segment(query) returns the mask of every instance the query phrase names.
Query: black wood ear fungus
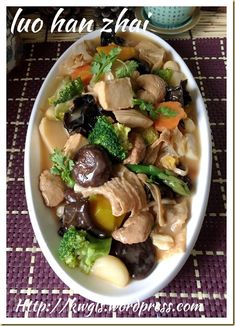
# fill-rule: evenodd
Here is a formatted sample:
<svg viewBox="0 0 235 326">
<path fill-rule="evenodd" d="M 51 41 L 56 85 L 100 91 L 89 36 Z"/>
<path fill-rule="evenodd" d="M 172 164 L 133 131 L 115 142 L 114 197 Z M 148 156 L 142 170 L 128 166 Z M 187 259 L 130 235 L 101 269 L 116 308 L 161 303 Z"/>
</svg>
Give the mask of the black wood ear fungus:
<svg viewBox="0 0 235 326">
<path fill-rule="evenodd" d="M 75 133 L 80 133 L 86 137 L 93 128 L 96 122 L 97 117 L 101 115 L 101 108 L 98 107 L 94 98 L 92 95 L 87 94 L 77 98 L 73 102 L 73 108 L 69 111 L 64 114 L 64 126 L 70 134 Z"/>
<path fill-rule="evenodd" d="M 151 69 L 149 65 L 148 64 L 148 63 L 141 61 L 135 58 L 131 59 L 138 63 L 138 66 L 136 70 L 142 75 L 143 74 L 149 74 L 151 73 Z"/>
<path fill-rule="evenodd" d="M 115 30 L 115 25 L 112 25 L 111 28 L 111 32 L 109 32 L 103 31 L 101 34 L 101 46 L 106 46 L 112 43 L 114 43 L 120 46 L 124 45 L 125 41 L 124 39 L 116 35 Z"/>
</svg>

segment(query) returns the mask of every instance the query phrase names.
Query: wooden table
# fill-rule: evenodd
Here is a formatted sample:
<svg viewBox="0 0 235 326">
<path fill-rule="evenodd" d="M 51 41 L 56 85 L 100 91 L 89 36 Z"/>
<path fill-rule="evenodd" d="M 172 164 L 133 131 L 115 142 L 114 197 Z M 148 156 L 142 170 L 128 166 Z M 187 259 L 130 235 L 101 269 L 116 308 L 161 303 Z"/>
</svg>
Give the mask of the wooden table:
<svg viewBox="0 0 235 326">
<path fill-rule="evenodd" d="M 209 10 L 202 7 L 201 10 L 201 16 L 199 21 L 197 25 L 191 30 L 181 34 L 173 35 L 169 36 L 165 35 L 160 35 L 166 39 L 173 38 L 182 39 L 197 38 L 220 37 L 226 37 L 226 7 L 213 7 Z M 30 32 L 26 33 L 21 33 L 21 37 L 25 43 L 41 42 L 46 41 L 54 42 L 59 41 L 74 41 L 78 39 L 82 35 L 87 33 L 68 33 L 64 32 L 58 33 L 58 32 L 51 34 L 48 27 L 45 26 L 41 31 L 35 34 Z M 95 7 L 86 7 L 81 15 L 88 20 L 91 19 L 95 19 Z M 34 19 L 38 18 L 38 14 L 31 14 L 30 18 Z M 101 27 L 97 21 L 94 29 Z"/>
</svg>

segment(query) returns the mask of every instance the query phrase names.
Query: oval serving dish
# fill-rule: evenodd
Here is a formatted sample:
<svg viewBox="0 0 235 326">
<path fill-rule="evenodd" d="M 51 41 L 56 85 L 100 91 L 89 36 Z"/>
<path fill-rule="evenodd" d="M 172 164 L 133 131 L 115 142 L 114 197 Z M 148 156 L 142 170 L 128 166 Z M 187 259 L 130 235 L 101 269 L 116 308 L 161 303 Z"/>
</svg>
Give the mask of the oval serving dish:
<svg viewBox="0 0 235 326">
<path fill-rule="evenodd" d="M 182 59 L 172 47 L 159 37 L 147 31 L 141 30 L 137 33 L 157 43 L 165 49 L 180 66 L 181 70 L 186 76 L 188 80 L 187 87 L 191 95 L 197 118 L 201 148 L 200 164 L 195 193 L 192 198 L 191 211 L 191 215 L 187 223 L 187 229 L 186 252 L 174 255 L 170 258 L 160 262 L 149 276 L 142 280 L 136 281 L 132 280 L 125 288 L 118 288 L 93 276 L 84 274 L 77 269 L 71 269 L 67 267 L 59 260 L 58 253 L 58 247 L 61 238 L 56 234 L 57 226 L 56 219 L 52 216 L 52 212 L 44 203 L 38 185 L 38 180 L 41 170 L 41 155 L 40 136 L 38 127 L 43 114 L 40 109 L 45 106 L 48 98 L 51 93 L 52 84 L 62 62 L 75 51 L 78 44 L 85 40 L 97 38 L 100 34 L 100 29 L 84 36 L 67 49 L 64 54 L 60 57 L 50 71 L 42 85 L 35 102 L 30 119 L 26 138 L 24 167 L 26 196 L 31 222 L 37 239 L 42 251 L 51 267 L 61 280 L 74 291 L 91 300 L 110 305 L 114 305 L 132 303 L 138 300 L 144 300 L 162 289 L 175 277 L 186 261 L 197 239 L 203 221 L 209 195 L 211 172 L 211 149 L 210 130 L 207 113 L 203 101 L 202 97 L 196 83 L 190 71 Z"/>
</svg>

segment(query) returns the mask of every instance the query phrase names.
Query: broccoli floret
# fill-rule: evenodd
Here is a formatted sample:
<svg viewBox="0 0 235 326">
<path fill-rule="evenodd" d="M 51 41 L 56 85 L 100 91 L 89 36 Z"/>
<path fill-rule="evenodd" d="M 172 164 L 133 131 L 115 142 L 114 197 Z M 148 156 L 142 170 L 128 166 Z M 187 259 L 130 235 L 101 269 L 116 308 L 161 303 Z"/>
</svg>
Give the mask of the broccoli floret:
<svg viewBox="0 0 235 326">
<path fill-rule="evenodd" d="M 60 243 L 59 250 L 59 256 L 62 261 L 67 265 L 72 268 L 78 267 L 79 263 L 79 262 L 77 258 L 77 251 L 79 250 L 86 240 L 85 239 L 85 234 L 82 230 L 78 233 L 76 229 L 72 227 L 64 234 L 63 238 Z"/>
<path fill-rule="evenodd" d="M 91 133 L 89 134 L 88 139 L 90 143 L 103 146 L 112 156 L 122 161 L 127 157 L 128 151 L 123 144 L 124 142 L 122 138 L 120 137 L 120 133 L 116 131 L 117 127 L 115 129 L 115 125 L 108 121 L 107 117 L 101 116 L 103 117 L 98 117 L 97 121 Z M 122 135 L 124 134 L 122 131 Z"/>
<path fill-rule="evenodd" d="M 75 80 L 71 80 L 67 82 L 67 83 L 57 90 L 55 95 L 50 98 L 49 99 L 49 103 L 54 105 L 56 106 L 57 104 L 64 103 L 68 101 L 81 94 L 83 90 L 83 85 L 82 81 L 80 77 L 79 77 Z"/>
<path fill-rule="evenodd" d="M 169 68 L 165 68 L 167 69 L 156 69 L 152 72 L 157 75 L 165 81 L 167 82 L 165 83 L 169 83 L 173 74 L 173 70 Z"/>
<path fill-rule="evenodd" d="M 118 137 L 123 148 L 128 151 L 129 150 L 132 148 L 132 143 L 129 141 L 128 136 L 128 135 L 131 130 L 132 129 L 128 127 L 123 124 L 119 123 L 114 123 L 113 126 Z"/>
<path fill-rule="evenodd" d="M 158 133 L 155 128 L 151 127 L 149 127 L 149 128 L 141 130 L 141 136 L 142 136 L 144 140 L 146 145 L 148 146 L 153 144 L 159 137 Z"/>
<path fill-rule="evenodd" d="M 59 258 L 67 265 L 71 268 L 79 267 L 84 273 L 89 273 L 92 266 L 97 258 L 109 254 L 110 249 L 111 245 L 111 238 L 103 239 L 98 239 L 87 234 L 87 232 L 83 230 L 78 231 L 75 227 L 70 227 L 61 240 L 58 252 L 59 252 Z"/>
<path fill-rule="evenodd" d="M 73 101 L 66 101 L 68 102 L 62 103 L 57 104 L 54 108 L 54 112 L 53 110 L 55 120 L 59 120 L 63 121 L 64 117 L 64 114 L 70 110 L 73 106 Z"/>
</svg>

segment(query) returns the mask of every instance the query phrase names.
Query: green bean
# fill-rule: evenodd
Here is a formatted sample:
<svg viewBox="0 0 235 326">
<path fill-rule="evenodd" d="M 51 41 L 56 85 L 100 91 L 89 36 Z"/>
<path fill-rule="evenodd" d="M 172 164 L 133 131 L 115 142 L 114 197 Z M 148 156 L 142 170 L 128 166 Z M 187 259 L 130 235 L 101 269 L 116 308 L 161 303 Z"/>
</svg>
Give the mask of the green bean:
<svg viewBox="0 0 235 326">
<path fill-rule="evenodd" d="M 174 176 L 173 172 L 167 170 L 163 170 L 155 166 L 151 165 L 143 165 L 131 164 L 127 164 L 128 169 L 136 173 L 142 173 L 154 178 L 160 179 L 161 181 L 169 187 L 175 192 L 183 196 L 190 196 L 191 194 L 187 184 L 182 180 Z"/>
</svg>

